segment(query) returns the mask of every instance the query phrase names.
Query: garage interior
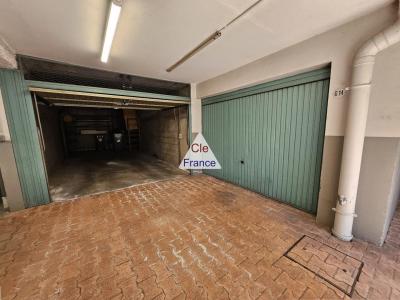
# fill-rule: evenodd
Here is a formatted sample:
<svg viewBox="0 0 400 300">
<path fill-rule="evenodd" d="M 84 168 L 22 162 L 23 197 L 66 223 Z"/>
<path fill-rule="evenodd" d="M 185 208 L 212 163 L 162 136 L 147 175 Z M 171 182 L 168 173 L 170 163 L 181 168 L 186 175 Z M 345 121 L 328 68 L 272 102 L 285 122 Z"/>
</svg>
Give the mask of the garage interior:
<svg viewBox="0 0 400 300">
<path fill-rule="evenodd" d="M 32 87 L 30 89 L 35 112 L 36 124 L 41 144 L 41 149 L 45 164 L 50 195 L 53 201 L 58 201 L 76 198 L 82 196 L 175 177 L 188 173 L 177 168 L 188 148 L 188 106 L 180 101 L 134 97 L 96 93 L 89 93 Z M 92 71 L 81 67 L 79 71 L 80 80 L 57 76 L 43 72 L 39 74 L 26 72 L 28 78 L 49 80 L 50 77 L 59 83 L 82 82 L 93 85 L 93 72 L 90 74 L 92 82 L 83 80 L 82 75 Z M 33 61 L 28 58 L 19 58 L 26 68 L 35 65 L 35 73 L 44 65 L 48 70 L 50 66 L 59 74 L 65 66 L 54 63 Z M 119 88 L 118 85 L 99 80 L 96 84 L 102 88 L 111 86 Z M 142 82 L 142 90 L 156 90 L 153 88 L 143 88 Z M 69 69 L 77 69 L 68 65 Z M 100 70 L 96 74 L 103 75 Z"/>
</svg>

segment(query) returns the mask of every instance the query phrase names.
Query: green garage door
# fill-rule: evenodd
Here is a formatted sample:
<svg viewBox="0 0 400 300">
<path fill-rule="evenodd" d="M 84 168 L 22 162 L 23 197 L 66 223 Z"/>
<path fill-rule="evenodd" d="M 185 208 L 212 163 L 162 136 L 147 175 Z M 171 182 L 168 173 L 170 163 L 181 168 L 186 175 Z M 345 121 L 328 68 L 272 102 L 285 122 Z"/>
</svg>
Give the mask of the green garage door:
<svg viewBox="0 0 400 300">
<path fill-rule="evenodd" d="M 49 203 L 50 199 L 48 191 L 47 181 L 39 142 L 31 96 L 24 80 L 22 72 L 17 70 L 0 69 L 0 88 L 8 121 L 15 158 L 24 201 L 26 208 Z"/>
<path fill-rule="evenodd" d="M 260 85 L 230 93 L 204 99 L 203 104 L 203 133 L 213 152 L 222 166 L 222 170 L 207 170 L 207 174 L 226 180 L 312 213 L 316 213 L 319 189 L 328 95 L 330 69 L 323 69 Z"/>
</svg>

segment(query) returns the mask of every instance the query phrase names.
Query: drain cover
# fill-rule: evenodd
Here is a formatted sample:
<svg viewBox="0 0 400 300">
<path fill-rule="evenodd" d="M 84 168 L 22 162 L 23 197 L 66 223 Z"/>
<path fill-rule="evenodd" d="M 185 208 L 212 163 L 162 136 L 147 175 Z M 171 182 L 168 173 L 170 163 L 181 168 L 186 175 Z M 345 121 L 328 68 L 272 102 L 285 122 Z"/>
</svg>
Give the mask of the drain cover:
<svg viewBox="0 0 400 300">
<path fill-rule="evenodd" d="M 353 293 L 354 287 L 360 275 L 363 266 L 363 262 L 340 251 L 330 246 L 308 236 L 305 235 L 297 241 L 284 255 L 286 257 L 317 275 L 319 277 L 346 294 L 351 297 Z"/>
</svg>

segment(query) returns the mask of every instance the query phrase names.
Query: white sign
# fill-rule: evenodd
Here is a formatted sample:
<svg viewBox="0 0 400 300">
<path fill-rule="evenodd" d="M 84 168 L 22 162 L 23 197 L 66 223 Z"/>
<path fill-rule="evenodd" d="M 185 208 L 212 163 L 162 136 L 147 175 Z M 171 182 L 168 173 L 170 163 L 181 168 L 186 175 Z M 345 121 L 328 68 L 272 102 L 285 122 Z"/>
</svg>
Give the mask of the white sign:
<svg viewBox="0 0 400 300">
<path fill-rule="evenodd" d="M 199 133 L 194 140 L 185 156 L 182 161 L 179 167 L 181 169 L 222 169 L 214 154 L 201 133 Z"/>
</svg>

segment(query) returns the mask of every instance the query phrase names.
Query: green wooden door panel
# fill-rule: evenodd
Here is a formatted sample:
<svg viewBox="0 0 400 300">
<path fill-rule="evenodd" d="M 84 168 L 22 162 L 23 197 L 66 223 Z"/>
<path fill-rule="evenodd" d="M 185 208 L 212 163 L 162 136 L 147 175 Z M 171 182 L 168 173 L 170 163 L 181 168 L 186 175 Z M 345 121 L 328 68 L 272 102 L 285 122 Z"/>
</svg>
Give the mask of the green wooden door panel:
<svg viewBox="0 0 400 300">
<path fill-rule="evenodd" d="M 219 170 L 207 170 L 205 173 L 234 183 L 312 213 L 316 213 L 319 189 L 329 84 L 329 69 L 324 69 L 295 76 L 285 79 L 206 99 L 203 103 L 203 134 L 223 168 Z"/>
<path fill-rule="evenodd" d="M 43 161 L 41 153 L 33 108 L 31 97 L 21 72 L 17 70 L 0 69 L 0 87 L 8 122 L 19 178 L 26 208 L 49 203 L 50 201 Z"/>
</svg>

